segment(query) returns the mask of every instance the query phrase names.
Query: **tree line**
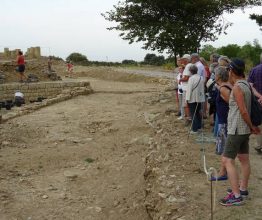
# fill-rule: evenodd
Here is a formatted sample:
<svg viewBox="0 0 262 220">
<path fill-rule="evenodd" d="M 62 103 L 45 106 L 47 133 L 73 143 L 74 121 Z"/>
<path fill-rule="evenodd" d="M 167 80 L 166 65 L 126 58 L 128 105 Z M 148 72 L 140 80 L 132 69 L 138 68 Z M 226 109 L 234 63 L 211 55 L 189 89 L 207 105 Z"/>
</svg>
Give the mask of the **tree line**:
<svg viewBox="0 0 262 220">
<path fill-rule="evenodd" d="M 211 45 L 204 45 L 200 50 L 200 56 L 205 58 L 208 62 L 211 54 L 215 53 L 226 56 L 232 58 L 238 57 L 246 61 L 247 65 L 252 67 L 260 63 L 260 55 L 262 52 L 262 47 L 259 43 L 258 40 L 254 40 L 252 43 L 248 42 L 244 45 L 240 46 L 236 44 L 228 44 L 228 45 L 216 48 Z M 114 62 L 96 61 L 92 61 L 88 60 L 86 56 L 80 53 L 73 52 L 66 59 L 66 61 L 71 61 L 75 64 L 87 66 L 92 66 L 90 65 L 99 66 L 118 66 L 122 65 L 135 66 L 147 65 L 158 66 L 163 66 L 168 69 L 172 69 L 176 64 L 176 60 L 174 56 L 170 56 L 166 58 L 162 55 L 157 55 L 153 53 L 149 53 L 145 55 L 143 61 L 137 61 L 129 59 L 125 59 L 121 62 Z"/>
</svg>

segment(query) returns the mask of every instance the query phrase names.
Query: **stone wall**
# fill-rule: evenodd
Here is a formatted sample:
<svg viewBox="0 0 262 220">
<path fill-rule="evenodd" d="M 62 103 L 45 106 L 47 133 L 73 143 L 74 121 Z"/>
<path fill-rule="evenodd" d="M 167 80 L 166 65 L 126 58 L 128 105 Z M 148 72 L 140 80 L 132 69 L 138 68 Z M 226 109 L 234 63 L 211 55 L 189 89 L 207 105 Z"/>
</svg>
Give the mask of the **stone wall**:
<svg viewBox="0 0 262 220">
<path fill-rule="evenodd" d="M 44 82 L 34 83 L 20 84 L 16 83 L 10 84 L 1 84 L 0 87 L 0 99 L 1 101 L 13 99 L 14 97 L 14 93 L 18 90 L 22 92 L 25 96 L 25 100 L 27 104 L 31 101 L 34 101 L 39 97 L 49 98 L 47 99 L 53 98 L 62 93 L 73 91 L 76 88 L 82 88 L 90 93 L 92 90 L 89 82 L 86 81 L 82 82 L 70 82 L 56 81 L 54 82 Z"/>
</svg>

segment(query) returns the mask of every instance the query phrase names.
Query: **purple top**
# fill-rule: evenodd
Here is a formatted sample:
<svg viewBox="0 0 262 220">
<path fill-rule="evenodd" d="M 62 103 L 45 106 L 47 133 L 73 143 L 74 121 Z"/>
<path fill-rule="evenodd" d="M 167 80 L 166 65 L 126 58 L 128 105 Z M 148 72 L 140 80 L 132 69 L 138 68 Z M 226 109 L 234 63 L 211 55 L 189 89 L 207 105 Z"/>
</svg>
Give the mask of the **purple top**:
<svg viewBox="0 0 262 220">
<path fill-rule="evenodd" d="M 259 64 L 259 65 L 253 68 L 250 72 L 249 79 L 248 77 L 248 82 L 253 83 L 254 88 L 261 94 L 262 94 L 262 64 Z"/>
</svg>

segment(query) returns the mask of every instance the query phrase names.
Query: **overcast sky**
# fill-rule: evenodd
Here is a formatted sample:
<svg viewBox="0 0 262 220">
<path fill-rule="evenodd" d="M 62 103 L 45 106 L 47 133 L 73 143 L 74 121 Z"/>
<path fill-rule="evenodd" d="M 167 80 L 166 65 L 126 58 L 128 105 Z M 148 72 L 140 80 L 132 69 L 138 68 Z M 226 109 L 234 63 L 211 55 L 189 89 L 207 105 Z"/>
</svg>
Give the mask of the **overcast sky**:
<svg viewBox="0 0 262 220">
<path fill-rule="evenodd" d="M 121 61 L 124 59 L 131 59 L 139 61 L 143 60 L 144 56 L 152 51 L 146 51 L 141 49 L 142 44 L 134 44 L 130 45 L 119 37 L 119 33 L 115 31 L 108 31 L 106 28 L 112 25 L 101 16 L 102 13 L 114 8 L 112 6 L 117 4 L 118 0 L 21 0 L 1 0 L 0 11 L 0 52 L 5 46 L 11 49 L 20 48 L 25 51 L 27 47 L 36 46 L 40 46 L 43 55 L 53 55 L 65 58 L 72 52 L 78 52 L 86 55 L 89 60 L 110 61 Z M 257 38 L 262 45 L 262 31 L 259 30 L 259 26 L 253 21 L 248 18 L 250 13 L 262 13 L 262 7 L 256 7 L 252 9 L 247 9 L 244 15 L 240 10 L 231 15 L 226 16 L 227 19 L 235 24 L 228 29 L 228 35 L 222 35 L 216 42 L 210 43 L 216 47 L 234 43 L 242 45 L 249 41 L 251 42 Z"/>
</svg>

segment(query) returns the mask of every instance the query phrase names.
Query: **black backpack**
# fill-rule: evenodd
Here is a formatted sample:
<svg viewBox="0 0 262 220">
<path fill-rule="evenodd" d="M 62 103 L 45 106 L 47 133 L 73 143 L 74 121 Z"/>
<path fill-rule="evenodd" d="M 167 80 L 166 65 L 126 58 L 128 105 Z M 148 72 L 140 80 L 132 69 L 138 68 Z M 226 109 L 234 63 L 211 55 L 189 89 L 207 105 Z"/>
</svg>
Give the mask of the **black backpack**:
<svg viewBox="0 0 262 220">
<path fill-rule="evenodd" d="M 215 86 L 215 80 L 208 88 L 207 90 L 208 96 L 207 100 L 210 105 L 215 105 L 216 101 L 217 93 L 218 92 Z"/>
<path fill-rule="evenodd" d="M 256 97 L 253 93 L 251 86 L 246 84 L 247 83 L 239 82 L 241 83 L 249 87 L 249 88 L 251 92 L 251 110 L 250 117 L 251 121 L 254 126 L 258 126 L 262 124 L 262 107 L 258 101 Z"/>
</svg>

